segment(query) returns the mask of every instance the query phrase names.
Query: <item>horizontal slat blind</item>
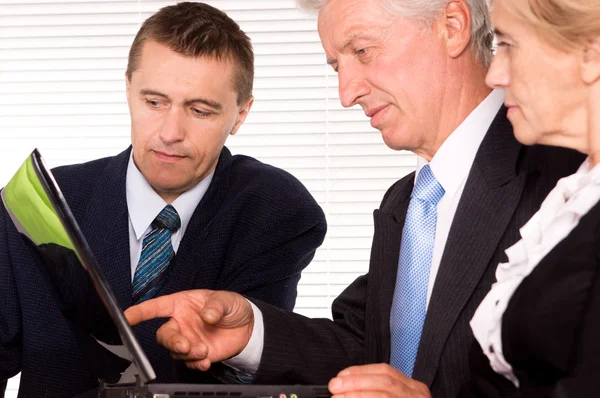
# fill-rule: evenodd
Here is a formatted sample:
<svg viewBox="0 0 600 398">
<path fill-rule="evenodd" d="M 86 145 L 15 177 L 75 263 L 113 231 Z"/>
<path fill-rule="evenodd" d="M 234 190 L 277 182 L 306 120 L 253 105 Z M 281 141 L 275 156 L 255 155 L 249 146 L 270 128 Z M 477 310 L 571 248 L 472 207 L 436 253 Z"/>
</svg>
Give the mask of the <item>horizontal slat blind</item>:
<svg viewBox="0 0 600 398">
<path fill-rule="evenodd" d="M 246 154 L 289 171 L 304 183 L 325 210 L 329 228 L 326 240 L 302 276 L 296 311 L 312 317 L 330 317 L 330 302 L 352 281 L 367 270 L 373 231 L 372 212 L 378 205 L 386 189 L 395 181 L 415 168 L 415 155 L 390 150 L 384 144 L 379 133 L 372 129 L 360 108 L 343 109 L 339 101 L 336 76 L 327 65 L 316 29 L 316 17 L 297 9 L 294 0 L 214 0 L 206 2 L 228 12 L 252 38 L 256 57 L 255 104 L 244 126 L 227 143 L 233 152 Z M 173 1 L 23 0 L 0 0 L 0 181 L 0 186 L 4 185 L 33 148 L 38 147 L 51 166 L 81 162 L 118 153 L 130 144 L 129 119 L 125 96 L 124 74 L 129 46 L 142 21 Z M 8 397 L 16 396 L 17 378 L 10 382 Z"/>
</svg>

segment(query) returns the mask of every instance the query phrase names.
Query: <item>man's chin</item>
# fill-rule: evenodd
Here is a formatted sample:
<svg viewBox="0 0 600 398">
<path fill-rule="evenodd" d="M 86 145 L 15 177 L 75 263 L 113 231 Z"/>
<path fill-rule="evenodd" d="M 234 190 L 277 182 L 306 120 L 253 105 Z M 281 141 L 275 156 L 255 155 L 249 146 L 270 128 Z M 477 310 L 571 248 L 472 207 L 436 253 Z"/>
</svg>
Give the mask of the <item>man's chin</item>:
<svg viewBox="0 0 600 398">
<path fill-rule="evenodd" d="M 176 186 L 173 185 L 172 182 L 169 184 L 165 184 L 155 183 L 149 182 L 152 187 L 157 194 L 164 200 L 168 203 L 170 203 L 183 193 L 188 190 L 188 187 Z"/>
<path fill-rule="evenodd" d="M 387 147 L 393 150 L 405 150 L 409 147 L 407 140 L 401 140 L 403 133 L 396 130 L 384 127 L 380 131 L 384 142 Z"/>
</svg>

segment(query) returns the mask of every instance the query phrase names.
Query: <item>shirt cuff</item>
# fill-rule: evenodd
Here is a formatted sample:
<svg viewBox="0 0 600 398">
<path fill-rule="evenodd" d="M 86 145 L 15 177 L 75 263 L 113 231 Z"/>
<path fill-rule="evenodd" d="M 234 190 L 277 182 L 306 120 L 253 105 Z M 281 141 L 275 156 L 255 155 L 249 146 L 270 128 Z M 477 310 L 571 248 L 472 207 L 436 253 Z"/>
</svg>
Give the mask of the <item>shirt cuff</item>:
<svg viewBox="0 0 600 398">
<path fill-rule="evenodd" d="M 250 375 L 254 375 L 258 369 L 261 360 L 264 344 L 264 326 L 262 313 L 258 307 L 248 300 L 252 308 L 254 316 L 254 324 L 252 333 L 249 341 L 247 345 L 241 353 L 222 362 L 224 364 L 238 371 L 240 371 Z"/>
</svg>

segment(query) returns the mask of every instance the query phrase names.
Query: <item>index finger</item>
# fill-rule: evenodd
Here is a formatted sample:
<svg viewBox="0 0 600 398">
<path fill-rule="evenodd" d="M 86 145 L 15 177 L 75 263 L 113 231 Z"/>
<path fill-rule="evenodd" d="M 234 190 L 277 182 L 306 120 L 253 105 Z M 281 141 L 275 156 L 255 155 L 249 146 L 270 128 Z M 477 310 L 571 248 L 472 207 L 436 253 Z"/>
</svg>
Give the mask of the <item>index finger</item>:
<svg viewBox="0 0 600 398">
<path fill-rule="evenodd" d="M 172 317 L 174 311 L 176 298 L 175 295 L 167 295 L 145 301 L 141 303 L 128 308 L 124 313 L 125 316 L 130 325 L 133 326 L 145 321 L 157 318 Z"/>
</svg>

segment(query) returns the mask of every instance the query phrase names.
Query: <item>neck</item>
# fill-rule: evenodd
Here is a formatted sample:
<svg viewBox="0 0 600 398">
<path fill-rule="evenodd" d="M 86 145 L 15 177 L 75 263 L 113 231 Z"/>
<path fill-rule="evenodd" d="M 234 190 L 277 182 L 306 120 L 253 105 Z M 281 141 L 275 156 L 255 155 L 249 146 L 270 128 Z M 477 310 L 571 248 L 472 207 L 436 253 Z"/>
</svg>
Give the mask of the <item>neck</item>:
<svg viewBox="0 0 600 398">
<path fill-rule="evenodd" d="M 599 163 L 600 163 L 600 99 L 600 82 L 595 82 L 590 89 L 590 93 L 587 108 L 587 117 L 588 149 L 591 165 L 592 167 Z"/>
<path fill-rule="evenodd" d="M 449 136 L 492 91 L 485 83 L 486 70 L 476 60 L 464 58 L 453 60 L 445 77 L 444 89 L 437 107 L 432 113 L 439 115 L 437 125 L 432 126 L 435 130 L 431 135 L 433 139 L 414 152 L 429 161 Z"/>
</svg>

